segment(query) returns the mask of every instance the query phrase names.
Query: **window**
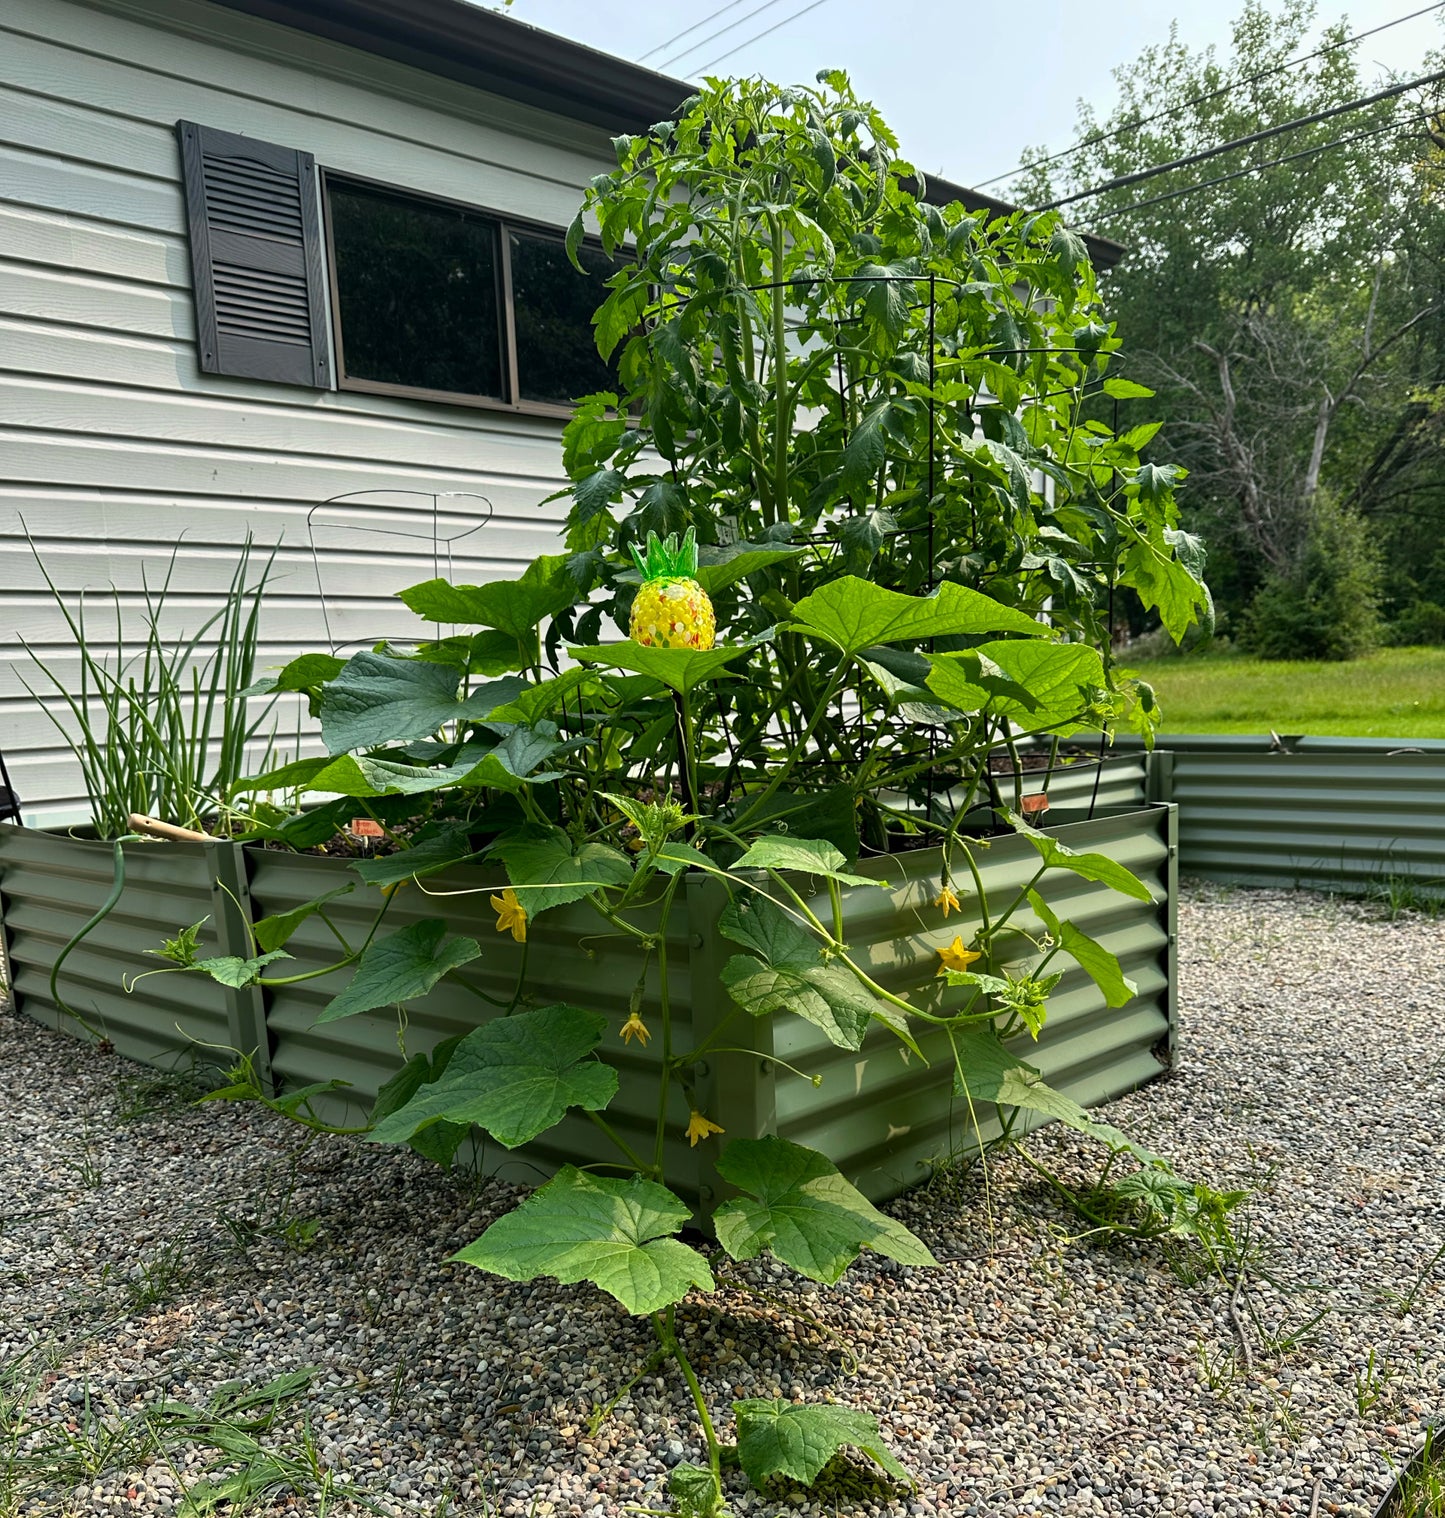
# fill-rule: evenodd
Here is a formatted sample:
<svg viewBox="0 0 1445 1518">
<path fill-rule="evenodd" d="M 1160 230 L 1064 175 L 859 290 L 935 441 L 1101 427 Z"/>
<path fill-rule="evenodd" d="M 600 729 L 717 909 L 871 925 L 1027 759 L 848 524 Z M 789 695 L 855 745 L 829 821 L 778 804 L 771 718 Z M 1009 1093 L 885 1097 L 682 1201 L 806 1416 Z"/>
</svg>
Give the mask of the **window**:
<svg viewBox="0 0 1445 1518">
<path fill-rule="evenodd" d="M 580 248 L 581 276 L 566 256 L 563 231 L 337 173 L 319 172 L 310 154 L 182 120 L 177 127 L 187 207 L 199 364 L 203 371 L 329 389 L 334 365 L 340 388 L 563 416 L 579 396 L 615 386 L 614 370 L 597 355 L 591 318 L 617 265 L 595 244 Z M 330 267 L 330 312 L 323 277 Z"/>
<path fill-rule="evenodd" d="M 500 257 L 496 224 L 460 209 L 378 193 L 361 186 L 327 180 L 327 206 L 340 380 L 503 400 Z"/>
<path fill-rule="evenodd" d="M 528 411 L 565 411 L 579 396 L 613 385 L 613 374 L 596 352 L 591 316 L 604 297 L 603 281 L 616 266 L 599 248 L 585 246 L 578 255 L 588 274 L 580 277 L 566 255 L 563 236 L 454 204 L 326 174 L 324 185 L 339 382 L 342 388 L 423 395 L 464 404 L 497 404 Z"/>
<path fill-rule="evenodd" d="M 509 249 L 519 377 L 518 394 L 523 401 L 568 405 L 581 396 L 616 384 L 611 365 L 600 358 L 596 346 L 591 317 L 604 298 L 604 282 L 617 266 L 600 248 L 583 246 L 577 254 L 589 277 L 580 278 L 567 256 L 562 238 L 512 230 Z"/>
</svg>

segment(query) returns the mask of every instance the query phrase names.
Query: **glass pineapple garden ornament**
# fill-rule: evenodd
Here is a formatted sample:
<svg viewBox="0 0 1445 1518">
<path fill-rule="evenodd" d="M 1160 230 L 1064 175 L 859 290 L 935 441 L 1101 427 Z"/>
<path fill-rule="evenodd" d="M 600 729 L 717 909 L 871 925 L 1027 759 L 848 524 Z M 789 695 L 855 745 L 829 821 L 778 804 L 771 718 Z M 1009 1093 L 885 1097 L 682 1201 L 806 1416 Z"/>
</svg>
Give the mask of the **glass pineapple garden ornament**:
<svg viewBox="0 0 1445 1518">
<path fill-rule="evenodd" d="M 680 543 L 675 533 L 660 541 L 655 532 L 649 532 L 645 552 L 633 544 L 630 550 L 644 581 L 634 600 L 629 621 L 629 636 L 638 644 L 651 647 L 706 650 L 714 647 L 716 626 L 713 605 L 696 578 L 698 556 L 694 529 L 690 527 Z"/>
</svg>

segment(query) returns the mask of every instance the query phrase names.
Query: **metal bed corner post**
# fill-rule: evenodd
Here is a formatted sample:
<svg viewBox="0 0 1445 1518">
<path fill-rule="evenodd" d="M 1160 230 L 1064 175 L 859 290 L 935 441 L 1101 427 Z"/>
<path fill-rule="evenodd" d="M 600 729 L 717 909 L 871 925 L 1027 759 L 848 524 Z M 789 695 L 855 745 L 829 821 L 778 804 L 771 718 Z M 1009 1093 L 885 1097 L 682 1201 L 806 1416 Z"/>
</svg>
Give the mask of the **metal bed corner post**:
<svg viewBox="0 0 1445 1518">
<path fill-rule="evenodd" d="M 21 801 L 10 779 L 3 751 L 0 749 L 0 821 L 12 820 L 18 824 L 22 823 Z"/>
</svg>

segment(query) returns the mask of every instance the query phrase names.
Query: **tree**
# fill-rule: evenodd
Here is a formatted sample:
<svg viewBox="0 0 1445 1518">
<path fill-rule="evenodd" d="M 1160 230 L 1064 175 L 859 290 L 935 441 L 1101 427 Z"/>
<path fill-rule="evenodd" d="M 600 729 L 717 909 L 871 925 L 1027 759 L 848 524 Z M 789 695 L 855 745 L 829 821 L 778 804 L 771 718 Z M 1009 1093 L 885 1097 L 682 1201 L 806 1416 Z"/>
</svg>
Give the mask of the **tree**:
<svg viewBox="0 0 1445 1518">
<path fill-rule="evenodd" d="M 1290 586 L 1303 575 L 1326 495 L 1337 512 L 1365 518 L 1392 565 L 1425 563 L 1424 537 L 1438 534 L 1445 479 L 1437 400 L 1445 388 L 1445 199 L 1440 184 L 1439 83 L 1247 144 L 1215 158 L 1080 200 L 1069 214 L 1130 248 L 1109 281 L 1128 373 L 1158 389 L 1168 423 L 1160 436 L 1168 457 L 1190 469 L 1189 520 L 1212 543 L 1216 595 L 1235 618 L 1262 583 Z M 1229 62 L 1171 39 L 1116 72 L 1121 97 L 1106 121 L 1080 105 L 1081 151 L 1022 172 L 1013 196 L 1035 206 L 1353 102 L 1384 87 L 1362 79 L 1342 23 L 1312 39 L 1313 4 L 1291 0 L 1277 16 L 1251 0 L 1235 22 Z M 1412 567 L 1389 572 L 1387 608 L 1419 598 L 1422 582 Z M 1419 73 L 1438 72 L 1445 58 L 1437 54 Z"/>
</svg>

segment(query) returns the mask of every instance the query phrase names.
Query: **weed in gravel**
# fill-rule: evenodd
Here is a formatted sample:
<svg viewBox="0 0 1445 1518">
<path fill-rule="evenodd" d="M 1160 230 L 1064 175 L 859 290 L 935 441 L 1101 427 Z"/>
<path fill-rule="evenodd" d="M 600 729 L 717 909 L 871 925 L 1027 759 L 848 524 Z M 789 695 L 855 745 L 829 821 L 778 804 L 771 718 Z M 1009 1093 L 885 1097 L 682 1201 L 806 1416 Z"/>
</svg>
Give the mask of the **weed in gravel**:
<svg viewBox="0 0 1445 1518">
<path fill-rule="evenodd" d="M 130 1274 L 121 1283 L 129 1312 L 140 1313 L 172 1301 L 204 1280 L 214 1271 L 217 1262 L 215 1256 L 189 1239 L 179 1238 L 167 1242 L 154 1254 L 137 1262 Z"/>
<path fill-rule="evenodd" d="M 28 1425 L 28 1411 L 42 1383 L 47 1369 L 36 1349 L 32 1348 L 0 1364 L 0 1518 L 12 1518 L 21 1511 L 21 1458 Z"/>
<path fill-rule="evenodd" d="M 1263 1454 L 1269 1454 L 1277 1443 L 1297 1441 L 1303 1434 L 1304 1424 L 1289 1403 L 1287 1390 L 1277 1391 L 1266 1385 L 1261 1398 L 1251 1397 L 1245 1411 L 1245 1419 L 1252 1440 Z"/>
<path fill-rule="evenodd" d="M 94 1390 L 88 1378 L 68 1394 L 73 1409 L 65 1421 L 52 1424 L 34 1466 L 54 1484 L 66 1489 L 97 1480 L 109 1472 L 128 1469 L 145 1463 L 151 1451 L 152 1442 L 142 1417 L 118 1415 Z"/>
<path fill-rule="evenodd" d="M 243 1512 L 254 1499 L 286 1493 L 313 1497 L 320 1516 L 333 1500 L 336 1476 L 323 1463 L 308 1419 L 304 1419 L 293 1444 L 263 1446 L 256 1435 L 270 1431 L 284 1404 L 304 1394 L 313 1372 L 305 1370 L 283 1375 L 259 1390 L 249 1391 L 237 1383 L 227 1383 L 214 1392 L 203 1410 L 183 1403 L 166 1402 L 146 1417 L 158 1454 L 168 1462 L 179 1484 L 185 1485 L 174 1461 L 185 1447 L 214 1450 L 216 1468 L 187 1489 L 181 1511 L 189 1518 L 199 1518 L 226 1504 L 230 1513 Z"/>
<path fill-rule="evenodd" d="M 295 1207 L 295 1196 L 300 1185 L 303 1165 L 316 1135 L 308 1135 L 299 1145 L 286 1150 L 278 1161 L 269 1167 L 254 1199 L 217 1209 L 216 1221 L 228 1236 L 236 1254 L 244 1254 L 259 1242 L 270 1241 L 297 1253 L 304 1253 L 319 1239 L 324 1225 L 321 1219 L 304 1215 Z"/>
<path fill-rule="evenodd" d="M 1037 1250 L 1029 1260 L 1029 1271 L 1042 1288 L 1051 1291 L 1056 1309 L 1062 1315 L 1068 1314 L 1073 1296 L 1073 1286 L 1068 1272 L 1066 1252 L 1071 1239 L 1064 1231 L 1056 1226 L 1049 1226 L 1047 1237 L 1040 1239 Z"/>
<path fill-rule="evenodd" d="M 1379 1409 L 1382 1416 L 1393 1406 L 1393 1397 L 1390 1388 L 1396 1374 L 1383 1355 L 1378 1355 L 1373 1345 L 1368 1352 L 1365 1364 L 1354 1371 L 1353 1384 L 1355 1404 L 1359 1416 L 1364 1418 Z"/>
<path fill-rule="evenodd" d="M 317 1445 L 304 1421 L 300 1434 L 274 1448 L 264 1447 L 257 1436 L 272 1430 L 283 1409 L 306 1392 L 313 1371 L 294 1371 L 254 1390 L 234 1381 L 216 1389 L 203 1408 L 169 1400 L 123 1413 L 84 1381 L 71 1388 L 59 1410 L 47 1409 L 43 1394 L 52 1382 L 51 1358 L 37 1348 L 0 1370 L 0 1518 L 23 1513 L 66 1513 L 75 1488 L 161 1462 L 167 1464 L 184 1493 L 177 1511 L 189 1518 L 200 1518 L 228 1502 L 231 1514 L 243 1512 L 254 1498 L 288 1492 L 314 1500 L 318 1516 L 331 1500 L 334 1476 L 321 1462 Z M 182 1472 L 188 1452 L 205 1452 L 205 1475 L 187 1489 Z"/>
<path fill-rule="evenodd" d="M 1240 1376 L 1242 1369 L 1238 1355 L 1232 1347 L 1226 1348 L 1212 1346 L 1197 1338 L 1195 1344 L 1195 1352 L 1205 1381 L 1216 1396 L 1224 1400 L 1233 1389 Z"/>
<path fill-rule="evenodd" d="M 1280 1164 L 1277 1159 L 1260 1152 L 1252 1141 L 1246 1141 L 1244 1148 L 1251 1167 L 1241 1181 L 1253 1193 L 1272 1191 L 1280 1174 Z"/>
<path fill-rule="evenodd" d="M 1445 1244 L 1430 1257 L 1408 1292 L 1400 1293 L 1384 1286 L 1376 1287 L 1376 1295 L 1398 1318 L 1403 1319 L 1410 1314 L 1435 1269 L 1445 1258 Z"/>
<path fill-rule="evenodd" d="M 397 1363 L 392 1379 L 388 1401 L 388 1417 L 396 1420 L 399 1410 L 405 1403 L 404 1391 L 408 1367 L 404 1360 Z"/>
<path fill-rule="evenodd" d="M 1263 1356 L 1281 1363 L 1302 1348 L 1318 1341 L 1320 1326 L 1333 1310 L 1329 1305 L 1296 1321 L 1287 1311 L 1274 1326 L 1267 1326 L 1261 1319 L 1252 1299 L 1246 1298 L 1248 1312 L 1255 1335 L 1256 1345 Z"/>
<path fill-rule="evenodd" d="M 1417 914 L 1436 921 L 1445 911 L 1445 880 L 1421 880 L 1411 876 L 1391 873 L 1367 884 L 1364 899 L 1378 910 L 1386 920 L 1393 922 L 1408 914 Z"/>
<path fill-rule="evenodd" d="M 10 1228 L 27 1223 L 39 1218 L 60 1215 L 65 1209 L 53 1207 L 8 1213 L 0 1212 L 0 1236 L 4 1235 Z M 16 1272 L 17 1284 L 23 1284 L 23 1277 Z"/>
<path fill-rule="evenodd" d="M 100 1188 L 104 1183 L 104 1172 L 93 1142 L 88 1119 L 83 1122 L 75 1153 L 61 1156 L 61 1163 L 73 1174 L 84 1189 L 93 1190 Z"/>
<path fill-rule="evenodd" d="M 172 1070 L 157 1070 L 142 1066 L 133 1067 L 127 1062 L 116 1074 L 114 1094 L 116 1119 L 121 1122 L 140 1121 L 183 1109 L 216 1089 L 219 1080 L 217 1072 L 211 1067 L 194 1062 Z"/>
</svg>

